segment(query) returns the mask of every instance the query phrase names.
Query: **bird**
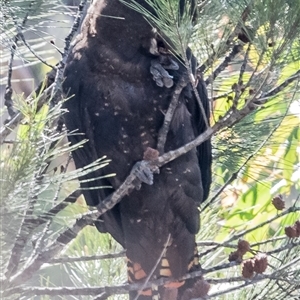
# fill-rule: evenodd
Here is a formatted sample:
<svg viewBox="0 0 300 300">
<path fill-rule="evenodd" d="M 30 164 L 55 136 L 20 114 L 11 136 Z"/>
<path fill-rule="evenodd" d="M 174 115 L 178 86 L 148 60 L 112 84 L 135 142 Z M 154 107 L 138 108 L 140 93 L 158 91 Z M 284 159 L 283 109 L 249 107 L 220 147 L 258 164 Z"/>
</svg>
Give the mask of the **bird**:
<svg viewBox="0 0 300 300">
<path fill-rule="evenodd" d="M 87 141 L 71 153 L 77 169 L 81 168 L 104 156 L 111 160 L 107 166 L 80 177 L 82 191 L 88 206 L 95 206 L 119 188 L 137 162 L 142 161 L 149 150 L 156 150 L 158 141 L 159 132 L 164 123 L 164 117 L 178 83 L 187 73 L 186 67 L 179 56 L 171 53 L 157 29 L 140 13 L 119 0 L 94 0 L 91 4 L 70 52 L 64 72 L 63 92 L 69 99 L 63 103 L 67 111 L 63 117 L 69 133 L 68 138 L 72 145 Z M 193 286 L 194 280 L 179 280 L 184 274 L 200 269 L 195 242 L 195 236 L 200 228 L 199 205 L 208 197 L 211 181 L 211 142 L 209 138 L 196 148 L 161 167 L 159 174 L 153 174 L 153 184 L 142 183 L 139 189 L 134 189 L 110 210 L 100 216 L 95 225 L 100 232 L 108 233 L 126 249 L 128 279 L 128 283 L 143 283 L 147 279 L 172 278 L 169 283 L 158 287 L 129 292 L 130 299 L 162 299 L 169 300 L 182 299 L 185 290 Z M 197 72 L 197 61 L 188 48 L 186 54 L 191 63 L 191 68 L 197 81 L 196 89 L 201 101 L 200 106 L 191 83 L 187 84 L 180 93 L 163 149 L 164 153 L 181 147 L 205 131 L 209 122 L 209 103 L 205 83 Z M 143 8 L 155 14 L 149 2 L 145 0 L 136 0 Z M 180 11 L 185 1 L 179 0 Z M 104 176 L 112 173 L 116 175 L 108 177 Z"/>
</svg>

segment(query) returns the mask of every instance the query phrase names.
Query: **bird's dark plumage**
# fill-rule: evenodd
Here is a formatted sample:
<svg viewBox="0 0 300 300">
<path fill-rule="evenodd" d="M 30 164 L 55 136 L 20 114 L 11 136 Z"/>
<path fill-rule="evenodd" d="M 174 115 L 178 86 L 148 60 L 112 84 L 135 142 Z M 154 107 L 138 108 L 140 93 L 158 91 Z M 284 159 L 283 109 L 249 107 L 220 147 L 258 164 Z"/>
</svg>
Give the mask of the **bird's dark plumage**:
<svg viewBox="0 0 300 300">
<path fill-rule="evenodd" d="M 76 41 L 68 60 L 65 72 L 64 91 L 67 96 L 74 96 L 64 104 L 69 112 L 65 116 L 66 125 L 69 131 L 76 130 L 83 135 L 71 134 L 69 139 L 73 145 L 83 139 L 89 140 L 83 146 L 72 153 L 77 168 L 82 167 L 105 155 L 111 160 L 109 165 L 82 178 L 88 179 L 115 172 L 117 176 L 82 183 L 83 188 L 98 186 L 111 186 L 112 188 L 83 190 L 87 205 L 96 205 L 120 186 L 136 162 L 142 160 L 145 150 L 149 147 L 155 149 L 157 145 L 158 132 L 164 122 L 164 114 L 168 107 L 177 82 L 185 71 L 185 67 L 175 57 L 171 59 L 177 62 L 179 70 L 169 70 L 175 84 L 171 87 L 159 87 L 150 72 L 151 62 L 160 55 L 153 52 L 153 42 L 157 38 L 155 32 L 143 16 L 116 0 L 99 0 L 93 2 L 83 23 L 82 30 Z M 97 223 L 98 229 L 102 232 L 108 232 L 127 250 L 129 281 L 143 280 L 152 270 L 158 259 L 170 234 L 169 244 L 165 254 L 154 273 L 155 278 L 164 276 L 178 278 L 196 267 L 194 262 L 195 236 L 199 229 L 199 218 L 198 205 L 207 198 L 211 180 L 211 150 L 210 141 L 206 141 L 197 148 L 162 167 L 159 174 L 154 176 L 154 185 L 142 184 L 141 190 L 134 190 L 109 212 L 105 213 Z M 172 120 L 165 147 L 165 152 L 175 149 L 189 142 L 205 130 L 205 122 L 190 84 L 182 92 Z M 197 89 L 206 112 L 206 118 L 209 118 L 209 106 L 204 83 L 200 77 Z M 167 296 L 172 287 L 166 287 L 158 290 L 164 295 L 161 299 L 180 299 L 180 292 L 171 297 Z M 150 290 L 145 290 L 139 299 L 149 299 Z M 149 9 L 144 0 L 136 1 Z M 193 64 L 195 60 L 190 54 Z"/>
</svg>

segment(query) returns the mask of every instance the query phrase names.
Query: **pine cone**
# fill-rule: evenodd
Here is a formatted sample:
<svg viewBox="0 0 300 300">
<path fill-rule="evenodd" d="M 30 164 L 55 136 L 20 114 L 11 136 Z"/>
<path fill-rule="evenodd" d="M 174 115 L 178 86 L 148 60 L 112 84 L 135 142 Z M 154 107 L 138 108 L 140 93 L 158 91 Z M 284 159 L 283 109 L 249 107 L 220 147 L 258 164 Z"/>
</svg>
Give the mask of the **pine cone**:
<svg viewBox="0 0 300 300">
<path fill-rule="evenodd" d="M 296 221 L 294 226 L 296 230 L 297 236 L 298 238 L 300 235 L 300 221 L 298 221 L 300 220 Z"/>
<path fill-rule="evenodd" d="M 243 256 L 240 251 L 236 250 L 238 251 L 235 251 L 230 253 L 228 258 L 229 262 L 235 261 L 236 262 L 242 262 L 242 256 Z"/>
<path fill-rule="evenodd" d="M 181 298 L 181 300 L 189 300 L 195 298 L 201 298 L 207 296 L 208 292 L 210 288 L 210 284 L 207 281 L 203 279 L 200 279 L 196 281 L 192 288 L 187 289 L 183 294 L 183 295 Z"/>
<path fill-rule="evenodd" d="M 254 273 L 254 261 L 251 259 L 249 259 L 243 262 L 242 272 L 242 276 L 245 278 L 249 278 L 249 279 L 253 277 Z"/>
<path fill-rule="evenodd" d="M 287 237 L 292 238 L 298 237 L 297 232 L 297 230 L 295 226 L 288 226 L 286 227 L 285 228 L 285 233 Z"/>
<path fill-rule="evenodd" d="M 249 242 L 245 241 L 247 240 L 240 239 L 238 242 L 238 250 L 241 254 L 242 256 L 248 252 L 249 250 L 250 252 L 250 246 Z"/>
<path fill-rule="evenodd" d="M 254 271 L 257 273 L 261 274 L 266 270 L 268 262 L 267 257 L 265 254 L 258 254 L 254 259 Z"/>
<path fill-rule="evenodd" d="M 272 203 L 277 210 L 283 210 L 285 207 L 285 203 L 281 194 L 280 194 L 276 196 L 275 196 L 272 201 Z"/>
<path fill-rule="evenodd" d="M 210 288 L 210 285 L 206 280 L 202 279 L 203 280 L 198 280 L 195 284 L 193 288 L 194 292 L 195 298 L 199 298 L 207 296 L 208 292 Z"/>
<path fill-rule="evenodd" d="M 188 300 L 192 299 L 194 295 L 193 296 L 193 292 L 192 288 L 188 288 L 190 289 L 185 290 L 181 298 L 181 300 Z"/>
</svg>

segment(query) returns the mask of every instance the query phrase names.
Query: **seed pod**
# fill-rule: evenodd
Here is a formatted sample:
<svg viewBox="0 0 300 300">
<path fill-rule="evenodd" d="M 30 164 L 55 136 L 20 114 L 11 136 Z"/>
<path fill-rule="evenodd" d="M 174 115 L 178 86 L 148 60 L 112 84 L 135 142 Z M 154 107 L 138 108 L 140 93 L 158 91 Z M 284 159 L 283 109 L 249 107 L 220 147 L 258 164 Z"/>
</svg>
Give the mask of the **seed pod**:
<svg viewBox="0 0 300 300">
<path fill-rule="evenodd" d="M 289 226 L 285 227 L 285 233 L 287 237 L 292 238 L 298 237 L 297 236 L 297 228 L 296 230 L 295 226 Z"/>
<path fill-rule="evenodd" d="M 267 257 L 265 254 L 258 254 L 254 259 L 254 270 L 255 272 L 260 274 L 264 272 L 266 270 L 268 262 Z"/>
<path fill-rule="evenodd" d="M 207 295 L 210 288 L 210 284 L 205 280 L 203 279 L 199 279 L 193 286 L 193 287 L 186 290 L 180 299 L 183 300 L 188 300 L 196 298 L 203 298 Z"/>
<path fill-rule="evenodd" d="M 247 253 L 249 250 L 250 252 L 250 246 L 249 242 L 245 241 L 247 240 L 240 239 L 238 242 L 238 251 L 243 255 Z"/>
<path fill-rule="evenodd" d="M 249 279 L 253 277 L 254 273 L 254 261 L 251 259 L 249 259 L 243 262 L 242 272 L 242 276 L 245 278 Z"/>
<path fill-rule="evenodd" d="M 285 207 L 285 203 L 281 194 L 280 194 L 276 196 L 275 196 L 272 201 L 272 203 L 277 210 L 283 210 Z"/>
<path fill-rule="evenodd" d="M 297 236 L 298 238 L 300 235 L 300 221 L 298 221 L 300 220 L 296 221 L 294 226 L 296 230 Z"/>
<path fill-rule="evenodd" d="M 229 262 L 235 261 L 236 262 L 241 262 L 242 260 L 242 255 L 240 251 L 235 251 L 230 253 L 228 258 Z"/>
<path fill-rule="evenodd" d="M 210 285 L 206 280 L 202 279 L 203 280 L 198 280 L 195 284 L 193 288 L 195 291 L 194 295 L 198 298 L 204 297 L 207 296 L 208 292 L 210 288 Z"/>
</svg>

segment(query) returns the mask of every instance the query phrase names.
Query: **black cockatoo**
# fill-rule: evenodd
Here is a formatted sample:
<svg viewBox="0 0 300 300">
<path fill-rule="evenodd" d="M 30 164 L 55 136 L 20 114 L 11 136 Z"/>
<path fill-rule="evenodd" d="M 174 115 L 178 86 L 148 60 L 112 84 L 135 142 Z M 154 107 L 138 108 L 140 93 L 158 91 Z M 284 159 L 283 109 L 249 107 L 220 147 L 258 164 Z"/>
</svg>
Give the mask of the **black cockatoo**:
<svg viewBox="0 0 300 300">
<path fill-rule="evenodd" d="M 65 115 L 67 130 L 81 134 L 70 134 L 69 141 L 74 144 L 84 139 L 88 140 L 82 147 L 75 150 L 72 154 L 77 168 L 81 168 L 105 155 L 112 160 L 107 167 L 84 176 L 85 181 L 81 184 L 84 196 L 88 205 L 95 206 L 120 186 L 136 162 L 141 161 L 147 149 L 156 149 L 159 131 L 164 121 L 164 115 L 167 110 L 178 81 L 186 74 L 186 68 L 179 57 L 171 55 L 167 45 L 150 23 L 139 13 L 118 0 L 94 0 L 87 12 L 81 31 L 74 44 L 66 65 L 63 89 L 66 96 L 72 97 L 64 103 L 68 111 Z M 185 289 L 192 286 L 194 282 L 176 280 L 185 274 L 199 268 L 195 247 L 195 235 L 199 229 L 199 204 L 207 198 L 211 181 L 211 145 L 209 140 L 196 148 L 162 167 L 159 174 L 155 174 L 153 185 L 142 184 L 141 189 L 133 191 L 111 210 L 101 216 L 95 224 L 100 232 L 108 232 L 125 248 L 128 261 L 128 282 L 143 282 L 157 264 L 151 278 L 171 277 L 174 281 L 156 289 L 145 289 L 139 292 L 139 299 L 181 299 Z M 197 88 L 205 113 L 204 118 L 190 83 L 182 90 L 167 136 L 164 152 L 176 149 L 192 140 L 206 129 L 205 118 L 209 120 L 209 104 L 205 85 L 201 77 L 196 75 L 196 61 L 188 48 L 187 54 L 198 81 Z M 146 9 L 155 13 L 145 0 L 136 0 Z M 97 178 L 114 172 L 117 176 L 89 181 L 85 179 Z M 179 0 L 179 11 L 183 11 L 185 1 Z M 130 292 L 130 298 L 134 299 L 137 292 Z M 109 188 L 94 189 L 95 186 L 105 186 Z"/>
</svg>

